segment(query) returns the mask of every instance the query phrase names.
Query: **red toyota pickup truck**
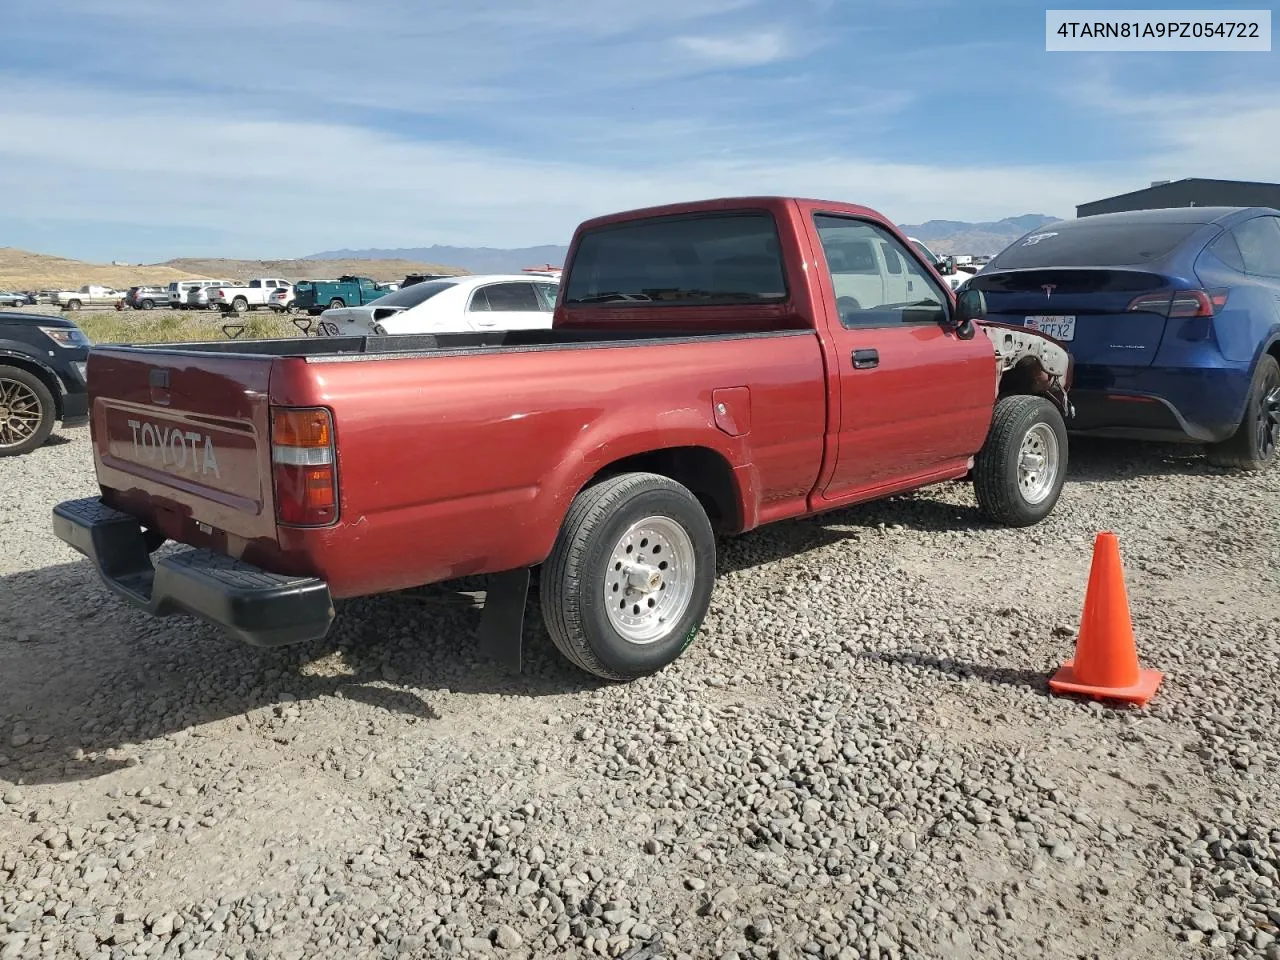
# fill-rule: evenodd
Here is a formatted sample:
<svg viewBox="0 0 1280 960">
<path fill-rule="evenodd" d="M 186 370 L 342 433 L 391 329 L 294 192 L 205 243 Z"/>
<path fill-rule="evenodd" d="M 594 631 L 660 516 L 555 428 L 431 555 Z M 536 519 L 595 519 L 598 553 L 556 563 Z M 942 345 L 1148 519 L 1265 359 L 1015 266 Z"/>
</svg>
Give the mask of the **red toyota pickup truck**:
<svg viewBox="0 0 1280 960">
<path fill-rule="evenodd" d="M 870 209 L 843 203 L 766 197 L 715 200 L 638 210 L 585 221 L 572 239 L 551 329 L 483 333 L 94 347 L 87 362 L 98 498 L 63 502 L 52 512 L 55 533 L 93 561 L 110 590 L 153 615 L 192 614 L 256 645 L 278 645 L 324 636 L 334 616 L 333 601 L 481 574 L 491 575 L 480 635 L 484 648 L 517 666 L 531 569 L 540 565 L 541 600 L 550 635 L 568 659 L 601 678 L 628 679 L 662 669 L 685 650 L 705 616 L 716 577 L 716 532 L 729 534 L 971 475 L 982 513 L 1002 525 L 1028 525 L 1048 515 L 1059 496 L 1067 464 L 1070 358 L 1061 345 L 1030 330 L 981 324 L 982 294 L 956 296 L 891 223 Z M 169 539 L 187 547 L 155 552 Z"/>
</svg>

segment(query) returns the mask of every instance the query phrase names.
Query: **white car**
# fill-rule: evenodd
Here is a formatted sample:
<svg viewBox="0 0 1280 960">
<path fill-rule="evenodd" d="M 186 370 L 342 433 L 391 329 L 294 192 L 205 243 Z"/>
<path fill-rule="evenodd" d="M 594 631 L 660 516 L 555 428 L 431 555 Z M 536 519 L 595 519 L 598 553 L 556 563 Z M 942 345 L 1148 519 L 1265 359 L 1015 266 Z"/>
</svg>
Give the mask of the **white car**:
<svg viewBox="0 0 1280 960">
<path fill-rule="evenodd" d="M 559 282 L 552 278 L 523 275 L 465 275 L 431 280 L 404 287 L 365 305 L 324 310 L 319 316 L 318 333 L 327 336 L 366 336 L 550 328 Z"/>
</svg>

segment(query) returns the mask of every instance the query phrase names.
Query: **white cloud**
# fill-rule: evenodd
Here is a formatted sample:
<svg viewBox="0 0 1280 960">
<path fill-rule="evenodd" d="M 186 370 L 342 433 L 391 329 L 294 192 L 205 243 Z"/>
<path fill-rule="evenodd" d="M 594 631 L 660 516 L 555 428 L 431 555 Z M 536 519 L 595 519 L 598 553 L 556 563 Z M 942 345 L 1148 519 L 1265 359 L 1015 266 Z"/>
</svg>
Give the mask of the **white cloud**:
<svg viewBox="0 0 1280 960">
<path fill-rule="evenodd" d="M 781 32 L 774 30 L 765 30 L 730 36 L 684 36 L 677 38 L 676 43 L 683 49 L 713 64 L 738 67 L 759 66 L 783 59 L 791 55 L 793 49 Z"/>
<path fill-rule="evenodd" d="M 299 255 L 326 248 L 419 245 L 434 242 L 512 246 L 565 240 L 579 219 L 613 210 L 701 197 L 762 193 L 820 196 L 868 203 L 901 222 L 934 217 L 981 218 L 1044 210 L 1063 212 L 1124 183 L 1114 172 L 1082 173 L 1048 167 L 990 167 L 963 163 L 901 164 L 843 157 L 734 152 L 723 158 L 655 160 L 639 171 L 628 165 L 567 160 L 537 161 L 468 146 L 419 142 L 336 122 L 264 120 L 223 111 L 211 103 L 101 95 L 82 89 L 0 101 L 0 128 L 25 130 L 22 139 L 0 141 L 0 163 L 8 174 L 0 183 L 0 206 L 17 219 L 92 221 L 170 228 L 177 237 L 199 226 L 222 233 L 215 249 L 198 252 L 244 255 Z M 131 130 L 189 130 L 191 117 L 201 117 L 199 147 L 162 137 L 122 136 L 123 117 Z"/>
</svg>

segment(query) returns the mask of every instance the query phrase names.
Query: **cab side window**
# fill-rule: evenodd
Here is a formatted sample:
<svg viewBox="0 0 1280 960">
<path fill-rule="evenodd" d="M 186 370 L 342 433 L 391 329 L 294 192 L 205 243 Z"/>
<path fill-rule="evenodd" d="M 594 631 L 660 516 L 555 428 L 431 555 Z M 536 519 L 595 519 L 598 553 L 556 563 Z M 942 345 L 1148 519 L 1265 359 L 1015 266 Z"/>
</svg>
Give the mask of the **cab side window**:
<svg viewBox="0 0 1280 960">
<path fill-rule="evenodd" d="M 835 297 L 841 323 L 847 328 L 896 326 L 905 323 L 940 323 L 945 321 L 950 308 L 949 297 L 933 277 L 896 238 L 877 224 L 851 217 L 817 214 L 815 219 Z"/>
</svg>

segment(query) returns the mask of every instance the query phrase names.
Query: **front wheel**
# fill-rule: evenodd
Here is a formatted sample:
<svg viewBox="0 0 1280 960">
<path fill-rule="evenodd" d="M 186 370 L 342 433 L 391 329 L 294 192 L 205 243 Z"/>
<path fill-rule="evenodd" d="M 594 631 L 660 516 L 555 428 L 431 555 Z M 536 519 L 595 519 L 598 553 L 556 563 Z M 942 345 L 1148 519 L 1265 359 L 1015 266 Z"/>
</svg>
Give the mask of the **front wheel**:
<svg viewBox="0 0 1280 960">
<path fill-rule="evenodd" d="M 649 473 L 627 473 L 596 483 L 575 497 L 540 579 L 543 619 L 559 652 L 580 668 L 603 679 L 626 680 L 660 671 L 680 656 L 693 640 L 707 612 L 716 576 L 716 550 L 713 530 L 703 506 L 687 488 L 666 477 Z"/>
<path fill-rule="evenodd" d="M 996 405 L 987 439 L 976 457 L 972 475 L 979 508 L 988 519 L 1005 526 L 1022 527 L 1037 523 L 1052 511 L 1062 491 L 1068 463 L 1068 439 L 1062 415 L 1051 402 L 1040 396 L 1016 395 L 1001 398 Z"/>
<path fill-rule="evenodd" d="M 1280 364 L 1274 356 L 1264 354 L 1255 370 L 1243 419 L 1235 434 L 1225 441 L 1207 447 L 1206 456 L 1209 462 L 1216 466 L 1254 471 L 1262 469 L 1273 457 L 1280 442 Z"/>
</svg>

